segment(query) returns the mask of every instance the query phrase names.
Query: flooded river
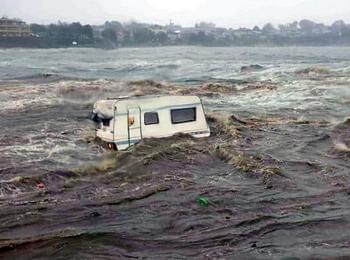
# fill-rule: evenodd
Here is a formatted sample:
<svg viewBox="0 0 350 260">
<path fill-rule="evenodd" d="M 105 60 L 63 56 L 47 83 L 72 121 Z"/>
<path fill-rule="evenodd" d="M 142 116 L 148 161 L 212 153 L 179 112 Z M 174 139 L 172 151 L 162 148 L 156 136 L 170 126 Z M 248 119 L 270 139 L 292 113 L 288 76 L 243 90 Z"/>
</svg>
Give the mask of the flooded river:
<svg viewBox="0 0 350 260">
<path fill-rule="evenodd" d="M 27 50 L 23 49 L 0 50 L 0 257 L 5 259 L 50 258 L 106 259 L 127 258 L 176 259 L 194 258 L 207 259 L 334 259 L 350 256 L 350 78 L 350 47 L 321 48 L 233 48 L 165 47 L 109 50 L 76 49 Z M 162 94 L 197 95 L 202 98 L 212 133 L 210 138 L 196 139 L 183 135 L 162 139 L 147 139 L 126 151 L 113 152 L 104 149 L 94 137 L 93 123 L 88 119 L 93 103 L 98 99 L 126 95 L 133 96 Z M 198 198 L 206 198 L 209 204 L 198 203 Z"/>
</svg>

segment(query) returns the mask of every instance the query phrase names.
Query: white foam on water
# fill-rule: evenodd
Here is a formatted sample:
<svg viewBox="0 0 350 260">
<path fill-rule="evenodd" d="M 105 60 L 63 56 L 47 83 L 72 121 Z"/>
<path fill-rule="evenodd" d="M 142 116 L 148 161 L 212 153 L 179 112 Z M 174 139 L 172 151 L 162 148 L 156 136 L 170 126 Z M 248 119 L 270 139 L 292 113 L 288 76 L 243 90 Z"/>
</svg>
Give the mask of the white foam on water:
<svg viewBox="0 0 350 260">
<path fill-rule="evenodd" d="M 334 145 L 334 147 L 337 151 L 342 152 L 350 152 L 350 147 L 345 144 L 346 143 L 339 142 L 335 142 Z"/>
<path fill-rule="evenodd" d="M 53 84 L 49 85 L 33 85 L 29 86 L 25 85 L 19 85 L 11 86 L 1 89 L 0 90 L 0 105 L 2 109 L 0 113 L 11 111 L 21 110 L 38 106 L 47 106 L 55 104 L 60 102 L 57 98 L 55 92 L 56 86 Z"/>
</svg>

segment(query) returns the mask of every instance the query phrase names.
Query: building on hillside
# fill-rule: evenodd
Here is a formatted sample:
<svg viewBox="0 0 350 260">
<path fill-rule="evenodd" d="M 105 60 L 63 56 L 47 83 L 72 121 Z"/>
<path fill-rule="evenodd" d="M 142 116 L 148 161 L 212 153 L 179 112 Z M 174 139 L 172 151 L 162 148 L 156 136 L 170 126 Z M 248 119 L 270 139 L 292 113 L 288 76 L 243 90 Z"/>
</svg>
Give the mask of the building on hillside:
<svg viewBox="0 0 350 260">
<path fill-rule="evenodd" d="M 173 34 L 177 31 L 181 31 L 182 26 L 178 25 L 177 25 L 171 21 L 170 22 L 169 24 L 165 26 L 165 31 L 166 29 L 167 33 Z"/>
<path fill-rule="evenodd" d="M 4 18 L 0 18 L 0 37 L 30 37 L 32 33 L 29 25 L 22 21 L 17 19 L 11 19 L 3 17 Z"/>
<path fill-rule="evenodd" d="M 247 28 L 238 28 L 240 29 L 233 30 L 233 36 L 236 38 L 255 37 L 254 36 L 260 35 L 261 33 L 260 31 L 252 30 L 251 30 Z"/>
</svg>

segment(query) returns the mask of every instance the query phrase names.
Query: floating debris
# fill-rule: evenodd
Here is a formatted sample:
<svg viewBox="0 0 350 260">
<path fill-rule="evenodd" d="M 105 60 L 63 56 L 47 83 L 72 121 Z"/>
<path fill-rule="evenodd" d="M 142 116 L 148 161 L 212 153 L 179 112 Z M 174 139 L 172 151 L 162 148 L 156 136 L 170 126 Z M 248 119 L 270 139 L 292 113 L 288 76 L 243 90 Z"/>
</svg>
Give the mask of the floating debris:
<svg viewBox="0 0 350 260">
<path fill-rule="evenodd" d="M 44 189 L 45 187 L 46 186 L 42 183 L 37 183 L 36 187 L 39 189 Z"/>
<path fill-rule="evenodd" d="M 200 206 L 207 207 L 209 206 L 209 199 L 207 197 L 199 196 L 196 198 L 196 201 Z"/>
<path fill-rule="evenodd" d="M 240 72 L 243 73 L 258 71 L 260 71 L 264 69 L 264 67 L 258 64 L 252 64 L 254 65 L 243 66 L 241 67 Z"/>
<path fill-rule="evenodd" d="M 308 67 L 310 68 L 300 69 L 302 70 L 298 70 L 294 73 L 302 75 L 303 74 L 311 75 L 320 74 L 330 74 L 330 69 L 325 67 Z"/>
</svg>

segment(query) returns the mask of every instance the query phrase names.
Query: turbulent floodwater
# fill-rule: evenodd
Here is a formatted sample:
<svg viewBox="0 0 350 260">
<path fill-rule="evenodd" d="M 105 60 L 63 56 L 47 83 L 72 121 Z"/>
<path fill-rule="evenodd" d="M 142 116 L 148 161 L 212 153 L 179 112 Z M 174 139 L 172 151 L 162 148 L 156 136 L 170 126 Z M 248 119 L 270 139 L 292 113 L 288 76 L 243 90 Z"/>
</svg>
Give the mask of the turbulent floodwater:
<svg viewBox="0 0 350 260">
<path fill-rule="evenodd" d="M 185 258 L 256 259 L 309 259 L 350 257 L 350 48 L 220 48 L 173 47 L 111 50 L 82 49 L 25 50 L 21 49 L 0 50 L 0 257 L 8 259 L 17 258 L 122 258 L 181 259 Z M 197 140 L 181 135 L 161 140 L 148 139 L 124 152 L 106 151 L 94 138 L 93 123 L 87 118 L 94 102 L 99 98 L 150 94 L 195 94 L 202 98 L 212 133 L 210 138 Z M 196 203 L 199 195 L 209 199 L 208 207 Z M 241 67 L 256 64 L 263 66 L 248 67 L 241 72 Z"/>
</svg>

